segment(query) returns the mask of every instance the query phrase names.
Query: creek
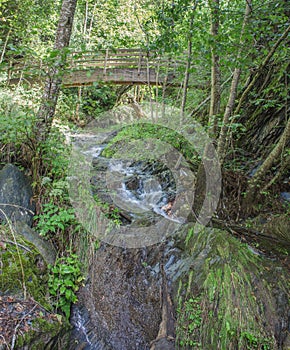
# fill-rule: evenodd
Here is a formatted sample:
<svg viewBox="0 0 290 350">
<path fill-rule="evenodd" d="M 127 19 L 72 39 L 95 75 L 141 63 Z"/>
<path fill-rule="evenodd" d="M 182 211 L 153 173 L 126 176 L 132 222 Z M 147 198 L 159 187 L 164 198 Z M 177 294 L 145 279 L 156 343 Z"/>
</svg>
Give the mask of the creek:
<svg viewBox="0 0 290 350">
<path fill-rule="evenodd" d="M 130 227 L 136 230 L 158 224 L 160 218 L 178 225 L 157 242 L 144 239 L 144 246 L 134 248 L 101 241 L 96 250 L 94 246 L 96 239 L 81 240 L 79 244 L 87 264 L 87 277 L 85 285 L 79 292 L 77 304 L 73 306 L 71 320 L 72 330 L 69 335 L 69 349 L 107 350 L 192 349 L 288 349 L 290 312 L 287 274 L 278 263 L 265 257 L 259 251 L 241 243 L 223 231 L 208 227 L 197 233 L 191 230 L 191 223 L 184 223 L 183 218 L 172 214 L 171 207 L 177 195 L 177 187 L 171 170 L 160 162 L 132 161 L 102 157 L 102 152 L 106 144 L 100 139 L 84 134 L 75 136 L 74 143 L 91 166 L 84 171 L 88 171 L 90 195 L 98 198 L 99 203 L 106 203 L 110 219 L 118 219 L 120 227 Z M 157 347 L 160 340 L 165 341 L 162 346 Z M 188 232 L 192 232 L 189 240 Z"/>
</svg>

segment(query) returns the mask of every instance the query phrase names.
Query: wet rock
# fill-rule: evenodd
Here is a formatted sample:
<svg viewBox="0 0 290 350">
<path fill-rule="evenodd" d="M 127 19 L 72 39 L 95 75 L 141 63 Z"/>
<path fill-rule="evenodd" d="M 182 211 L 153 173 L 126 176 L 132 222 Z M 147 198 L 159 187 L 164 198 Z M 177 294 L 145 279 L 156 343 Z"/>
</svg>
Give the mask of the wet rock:
<svg viewBox="0 0 290 350">
<path fill-rule="evenodd" d="M 110 159 L 109 158 L 101 157 L 95 157 L 92 159 L 92 163 L 95 171 L 102 172 L 106 172 L 108 169 L 110 163 Z"/>
<path fill-rule="evenodd" d="M 157 340 L 151 345 L 150 350 L 175 350 L 175 343 L 174 339 L 172 339 L 162 338 Z"/>
<path fill-rule="evenodd" d="M 2 349 L 20 349 L 24 350 L 33 349 L 37 350 L 48 349 L 57 349 L 56 342 L 60 335 L 67 330 L 68 326 L 67 321 L 62 316 L 53 314 L 47 292 L 48 271 L 47 264 L 54 262 L 54 253 L 49 251 L 53 248 L 46 242 L 39 242 L 40 238 L 37 239 L 37 234 L 26 224 L 22 222 L 14 224 L 14 230 L 12 230 L 6 225 L 0 226 L 0 326 L 1 333 L 0 342 L 0 349 L 2 344 L 9 344 Z"/>
<path fill-rule="evenodd" d="M 47 263 L 43 260 L 42 256 L 33 244 L 20 235 L 18 235 L 16 231 L 12 233 L 9 228 L 0 226 L 0 242 L 6 243 L 0 247 L 0 295 L 18 295 L 22 296 L 25 292 L 39 302 L 43 303 L 47 302 L 45 296 L 47 292 Z"/>
<path fill-rule="evenodd" d="M 6 215 L 10 221 L 20 221 L 26 223 L 30 226 L 32 225 L 32 220 L 35 210 L 35 206 L 32 202 L 32 198 L 33 194 L 30 181 L 16 166 L 11 164 L 7 164 L 0 172 L 0 220 L 6 220 L 4 215 Z M 2 210 L 5 214 L 2 213 Z"/>
<path fill-rule="evenodd" d="M 16 232 L 20 235 L 24 237 L 24 239 L 33 244 L 37 249 L 47 264 L 52 264 L 52 266 L 55 262 L 56 256 L 56 251 L 54 247 L 50 242 L 46 241 L 40 237 L 38 233 L 36 232 L 25 223 L 21 222 L 16 222 L 14 225 Z"/>
<path fill-rule="evenodd" d="M 139 179 L 138 175 L 134 175 L 125 180 L 125 184 L 126 188 L 127 189 L 133 193 L 137 193 L 137 192 L 141 185 L 140 181 L 140 177 Z"/>
<path fill-rule="evenodd" d="M 286 201 L 289 202 L 290 202 L 290 192 L 282 192 L 281 194 L 281 198 Z"/>
<path fill-rule="evenodd" d="M 262 227 L 264 232 L 271 236 L 277 237 L 281 242 L 282 243 L 284 243 L 284 248 L 289 250 L 290 248 L 290 222 L 289 217 L 286 212 L 286 214 L 282 214 L 278 216 L 274 216 L 269 219 Z"/>
<path fill-rule="evenodd" d="M 177 292 L 180 308 L 177 319 L 178 342 L 186 348 L 190 348 L 191 342 L 200 342 L 200 348 L 204 348 L 208 344 L 212 344 L 213 349 L 230 349 L 232 344 L 238 344 L 233 348 L 241 350 L 252 346 L 251 339 L 255 339 L 257 347 L 273 349 L 288 349 L 283 346 L 289 341 L 290 317 L 289 291 L 287 287 L 289 283 L 288 272 L 272 260 L 253 254 L 252 250 L 242 244 L 224 231 L 206 229 L 193 236 L 186 250 L 191 253 L 188 257 L 188 270 L 184 269 L 179 278 L 184 284 Z M 221 339 L 218 335 L 227 330 L 224 321 L 227 317 L 231 321 L 232 333 L 226 338 L 222 338 L 223 345 L 221 348 L 219 343 Z M 192 326 L 191 322 L 193 315 L 201 315 Z M 181 267 L 174 269 L 174 263 L 170 269 L 179 274 Z M 236 336 L 243 333 L 244 337 Z M 199 334 L 206 335 L 201 338 Z M 187 286 L 190 285 L 190 292 Z M 203 305 L 202 310 L 199 305 Z"/>
<path fill-rule="evenodd" d="M 79 294 L 79 303 L 74 308 L 72 322 L 77 330 L 73 335 L 78 341 L 87 343 L 85 349 L 120 350 L 149 350 L 151 341 L 156 339 L 161 319 L 160 288 L 161 280 L 160 274 L 152 273 L 151 267 L 157 264 L 161 256 L 161 252 L 153 248 L 128 250 L 103 244 L 102 245 L 90 267 L 88 281 Z M 71 341 L 72 345 L 77 340 L 72 337 Z"/>
</svg>

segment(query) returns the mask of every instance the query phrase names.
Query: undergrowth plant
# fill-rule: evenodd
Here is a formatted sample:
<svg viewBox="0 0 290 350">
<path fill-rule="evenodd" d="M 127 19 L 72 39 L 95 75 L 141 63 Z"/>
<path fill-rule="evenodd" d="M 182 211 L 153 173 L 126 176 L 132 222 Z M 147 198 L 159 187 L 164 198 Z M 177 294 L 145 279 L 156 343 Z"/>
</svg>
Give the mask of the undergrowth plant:
<svg viewBox="0 0 290 350">
<path fill-rule="evenodd" d="M 33 128 L 36 119 L 35 115 L 35 111 L 28 102 L 28 101 L 33 99 L 34 96 L 32 91 L 29 100 L 27 96 L 23 96 L 25 90 L 19 89 L 15 89 L 12 94 L 10 89 L 2 88 L 0 94 L 0 144 L 1 150 L 0 161 L 5 162 L 17 161 L 20 165 L 22 163 L 27 166 L 31 165 L 32 161 L 34 146 Z"/>
<path fill-rule="evenodd" d="M 43 205 L 42 213 L 34 217 L 38 220 L 38 221 L 36 226 L 37 230 L 41 236 L 46 236 L 50 233 L 58 234 L 59 235 L 63 233 L 68 228 L 73 225 L 78 225 L 75 217 L 73 208 L 69 208 L 61 207 L 57 205 L 52 201 L 51 201 Z"/>
<path fill-rule="evenodd" d="M 119 208 L 113 206 L 113 205 L 108 203 L 101 200 L 97 194 L 94 194 L 93 197 L 98 206 L 100 207 L 106 218 L 110 219 L 114 225 L 118 226 L 122 224 L 121 215 L 120 217 L 120 212 Z"/>
<path fill-rule="evenodd" d="M 83 282 L 84 278 L 81 272 L 80 262 L 77 255 L 71 252 L 67 252 L 68 255 L 57 259 L 54 266 L 49 266 L 50 270 L 50 274 L 48 282 L 49 290 L 50 295 L 54 298 L 56 308 L 57 308 L 64 312 L 67 319 L 69 319 L 70 315 L 71 305 L 77 302 L 77 298 L 76 293 L 79 289 Z"/>
</svg>

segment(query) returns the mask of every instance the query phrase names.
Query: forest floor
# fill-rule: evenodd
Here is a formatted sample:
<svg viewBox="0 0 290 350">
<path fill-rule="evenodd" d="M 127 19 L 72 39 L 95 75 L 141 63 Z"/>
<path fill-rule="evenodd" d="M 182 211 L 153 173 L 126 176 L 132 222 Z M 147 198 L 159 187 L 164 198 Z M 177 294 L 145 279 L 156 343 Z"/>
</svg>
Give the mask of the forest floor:
<svg viewBox="0 0 290 350">
<path fill-rule="evenodd" d="M 12 296 L 0 296 L 0 348 L 5 350 L 5 345 L 7 349 L 12 349 L 15 347 L 17 336 L 23 336 L 24 334 L 35 330 L 34 323 L 35 320 L 43 319 L 46 323 L 47 322 L 58 320 L 56 315 L 45 310 L 41 305 L 31 298 L 25 300 Z"/>
</svg>

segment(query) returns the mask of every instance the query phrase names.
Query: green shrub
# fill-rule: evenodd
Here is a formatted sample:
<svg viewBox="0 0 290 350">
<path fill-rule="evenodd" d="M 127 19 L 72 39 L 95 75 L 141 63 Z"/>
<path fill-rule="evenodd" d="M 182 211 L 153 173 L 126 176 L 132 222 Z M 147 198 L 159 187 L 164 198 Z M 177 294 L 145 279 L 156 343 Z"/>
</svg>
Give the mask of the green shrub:
<svg viewBox="0 0 290 350">
<path fill-rule="evenodd" d="M 36 117 L 34 112 L 17 93 L 9 90 L 2 89 L 0 93 L 0 133 L 1 161 L 5 162 L 13 160 L 17 160 L 20 164 L 21 162 L 31 164 L 32 152 L 34 146 L 33 130 Z"/>
<path fill-rule="evenodd" d="M 55 299 L 55 306 L 64 312 L 67 319 L 70 317 L 70 312 L 71 304 L 77 302 L 77 298 L 76 293 L 79 289 L 84 279 L 82 275 L 80 267 L 80 263 L 77 255 L 68 251 L 69 255 L 65 257 L 58 258 L 54 266 L 50 266 L 50 275 L 48 283 L 49 288 L 49 292 Z"/>
<path fill-rule="evenodd" d="M 34 217 L 38 220 L 36 227 L 40 235 L 46 236 L 50 233 L 63 233 L 66 229 L 72 225 L 76 225 L 77 223 L 74 212 L 73 208 L 60 207 L 51 201 L 43 205 L 42 213 Z"/>
</svg>

